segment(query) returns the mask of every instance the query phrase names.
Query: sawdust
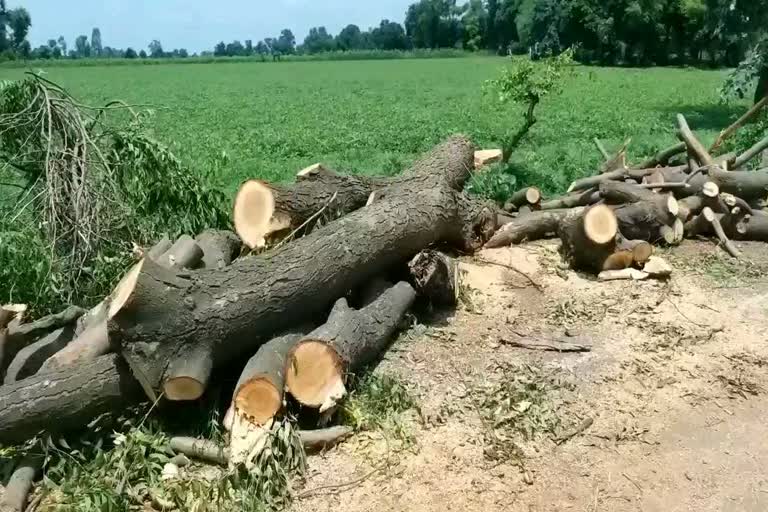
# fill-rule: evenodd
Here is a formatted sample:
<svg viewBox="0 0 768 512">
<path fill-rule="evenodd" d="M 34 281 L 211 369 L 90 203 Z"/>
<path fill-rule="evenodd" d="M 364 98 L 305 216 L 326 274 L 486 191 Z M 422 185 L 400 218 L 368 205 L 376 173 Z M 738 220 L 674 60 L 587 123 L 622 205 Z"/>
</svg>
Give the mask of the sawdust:
<svg viewBox="0 0 768 512">
<path fill-rule="evenodd" d="M 338 493 L 297 501 L 295 511 L 532 511 L 768 511 L 768 445 L 762 442 L 768 432 L 768 309 L 768 277 L 753 269 L 768 267 L 763 244 L 741 244 L 742 251 L 753 262 L 744 270 L 722 262 L 707 243 L 686 242 L 675 252 L 672 282 L 601 282 L 557 267 L 556 243 L 483 251 L 479 258 L 516 267 L 541 285 L 543 293 L 517 272 L 468 258 L 461 265 L 473 305 L 446 317 L 444 325 L 415 328 L 389 352 L 377 371 L 398 375 L 410 388 L 421 406 L 408 423 L 416 442 L 407 449 L 394 448 L 380 433 L 361 434 L 326 454 L 311 458 L 307 488 L 353 481 L 380 467 L 371 477 Z M 568 382 L 567 393 L 548 394 L 553 388 L 528 400 L 518 395 L 508 403 L 521 415 L 536 405 L 556 415 L 557 421 L 524 423 L 534 435 L 513 438 L 523 453 L 522 462 L 488 457 L 488 411 L 477 397 L 478 390 L 502 390 L 506 374 L 498 369 L 526 367 L 553 369 Z M 565 335 L 591 339 L 591 352 L 561 354 L 520 349 L 498 342 L 514 333 L 561 337 Z M 488 403 L 504 405 L 503 398 Z M 551 379 L 549 370 L 540 378 Z"/>
</svg>

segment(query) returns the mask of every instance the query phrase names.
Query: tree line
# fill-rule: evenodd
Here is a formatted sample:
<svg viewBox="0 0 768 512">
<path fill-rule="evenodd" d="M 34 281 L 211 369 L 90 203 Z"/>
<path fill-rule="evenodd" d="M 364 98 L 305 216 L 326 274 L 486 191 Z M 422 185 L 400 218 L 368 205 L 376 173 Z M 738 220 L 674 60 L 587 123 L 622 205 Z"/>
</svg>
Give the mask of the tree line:
<svg viewBox="0 0 768 512">
<path fill-rule="evenodd" d="M 351 23 L 334 36 L 323 26 L 313 27 L 300 44 L 288 27 L 274 37 L 267 37 L 253 44 L 253 40 L 221 42 L 203 55 L 226 56 L 270 56 L 275 59 L 283 55 L 362 50 L 396 50 L 453 48 L 502 54 L 529 53 L 533 55 L 558 54 L 566 48 L 573 48 L 576 60 L 605 65 L 653 65 L 684 64 L 737 65 L 766 33 L 768 25 L 768 0 L 469 0 L 461 4 L 456 0 L 420 0 L 407 8 L 403 24 L 386 19 L 366 31 Z M 84 34 L 77 37 L 71 49 L 62 36 L 33 50 L 26 38 L 31 24 L 30 14 L 23 8 L 6 10 L 5 0 L 0 0 L 0 58 L 142 58 L 187 57 L 189 53 L 184 48 L 166 52 L 159 41 L 152 41 L 146 50 L 120 49 L 103 46 L 100 30 L 94 27 L 90 40 Z"/>
</svg>

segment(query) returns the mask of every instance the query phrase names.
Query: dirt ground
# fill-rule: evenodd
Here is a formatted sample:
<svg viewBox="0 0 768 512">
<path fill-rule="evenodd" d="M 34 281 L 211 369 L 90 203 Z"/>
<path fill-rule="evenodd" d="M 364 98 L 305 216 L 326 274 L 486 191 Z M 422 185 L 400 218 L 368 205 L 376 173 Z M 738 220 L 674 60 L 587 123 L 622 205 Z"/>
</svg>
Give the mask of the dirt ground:
<svg viewBox="0 0 768 512">
<path fill-rule="evenodd" d="M 599 282 L 561 267 L 554 243 L 531 244 L 523 247 L 488 251 L 462 261 L 465 306 L 441 323 L 415 327 L 399 340 L 376 371 L 395 374 L 410 385 L 421 407 L 406 423 L 414 441 L 406 446 L 379 432 L 361 434 L 324 455 L 311 458 L 305 489 L 310 494 L 293 505 L 296 512 L 419 511 L 712 511 L 768 511 L 768 403 L 768 347 L 766 343 L 768 324 L 768 255 L 763 244 L 742 244 L 747 263 L 736 265 L 710 243 L 689 242 L 663 255 L 676 269 L 669 282 Z M 510 364 L 536 367 L 542 376 L 554 376 L 564 385 L 552 391 L 560 432 L 537 432 L 521 445 L 525 456 L 511 459 L 488 457 L 488 435 L 493 429 L 483 417 L 476 390 L 489 388 L 510 375 L 498 370 Z M 592 348 L 586 353 L 545 352 L 508 346 L 511 339 L 561 339 L 566 334 Z M 537 286 L 518 273 L 489 262 L 513 266 L 529 275 Z M 585 430 L 564 440 L 580 424 Z"/>
</svg>

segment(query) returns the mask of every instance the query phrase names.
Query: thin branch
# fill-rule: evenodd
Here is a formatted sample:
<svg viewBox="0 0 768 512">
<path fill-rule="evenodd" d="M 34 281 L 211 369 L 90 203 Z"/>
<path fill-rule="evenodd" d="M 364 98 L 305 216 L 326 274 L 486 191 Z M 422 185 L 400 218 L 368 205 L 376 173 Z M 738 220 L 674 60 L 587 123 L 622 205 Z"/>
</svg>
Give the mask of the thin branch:
<svg viewBox="0 0 768 512">
<path fill-rule="evenodd" d="M 602 143 L 599 138 L 595 137 L 593 140 L 598 150 L 602 156 L 605 161 L 609 160 L 610 156 L 606 149 Z"/>
<path fill-rule="evenodd" d="M 539 292 L 544 293 L 543 287 L 528 274 L 517 268 L 513 266 L 508 264 L 500 263 L 482 258 L 476 258 L 476 261 L 487 264 L 501 267 L 512 271 L 524 277 L 529 281 L 532 286 L 536 288 Z"/>
<path fill-rule="evenodd" d="M 275 245 L 273 249 L 277 249 L 289 241 L 301 230 L 316 219 L 336 200 L 338 192 L 334 192 L 333 196 L 329 200 L 324 206 L 293 231 L 280 242 Z"/>
<path fill-rule="evenodd" d="M 751 107 L 746 113 L 730 126 L 721 132 L 710 149 L 710 152 L 713 152 L 719 148 L 725 140 L 734 134 L 740 127 L 758 114 L 768 103 L 768 96 L 766 96 Z"/>
</svg>

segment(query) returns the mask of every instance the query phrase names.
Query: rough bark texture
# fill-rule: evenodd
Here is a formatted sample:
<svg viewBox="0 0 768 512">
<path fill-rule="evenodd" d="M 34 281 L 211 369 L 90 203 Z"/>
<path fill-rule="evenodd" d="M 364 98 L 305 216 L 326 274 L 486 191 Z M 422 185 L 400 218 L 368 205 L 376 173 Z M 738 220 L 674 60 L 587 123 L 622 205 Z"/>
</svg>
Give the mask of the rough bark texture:
<svg viewBox="0 0 768 512">
<path fill-rule="evenodd" d="M 486 244 L 485 248 L 494 248 L 505 247 L 514 244 L 519 244 L 525 241 L 532 241 L 556 235 L 561 220 L 573 210 L 583 211 L 583 207 L 577 209 L 550 210 L 534 212 L 517 218 L 513 221 L 501 227 Z"/>
<path fill-rule="evenodd" d="M 595 242 L 585 229 L 585 218 L 592 208 L 607 208 L 603 206 L 597 206 L 578 211 L 572 211 L 562 219 L 558 231 L 562 244 L 561 250 L 564 258 L 574 269 L 586 270 L 598 273 L 603 270 L 604 262 L 615 252 L 616 244 L 616 232 L 615 228 L 612 238 L 608 242 L 602 243 Z"/>
<path fill-rule="evenodd" d="M 627 239 L 642 240 L 654 243 L 661 241 L 670 243 L 673 241 L 665 239 L 663 228 L 672 226 L 676 217 L 664 210 L 658 202 L 643 201 L 620 206 L 614 210 L 619 224 L 619 230 Z"/>
<path fill-rule="evenodd" d="M 286 389 L 303 405 L 325 410 L 335 405 L 336 396 L 330 396 L 326 392 L 344 391 L 332 386 L 337 383 L 343 383 L 347 376 L 376 360 L 390 342 L 392 336 L 399 326 L 403 317 L 415 300 L 416 292 L 408 283 L 401 282 L 384 291 L 376 300 L 358 311 L 349 307 L 345 298 L 339 299 L 330 314 L 327 322 L 300 341 L 290 353 L 286 365 Z M 330 349 L 329 356 L 322 362 L 305 358 L 306 346 L 319 344 Z M 320 375 L 326 382 L 308 381 L 306 375 Z M 318 365 L 326 366 L 319 372 L 315 371 Z"/>
<path fill-rule="evenodd" d="M 746 216 L 739 221 L 733 224 L 733 228 L 728 230 L 728 235 L 737 240 L 744 240 L 768 242 L 768 215 L 755 215 L 753 216 Z"/>
<path fill-rule="evenodd" d="M 574 192 L 558 198 L 542 202 L 540 206 L 542 210 L 553 210 L 568 209 L 577 207 L 588 206 L 596 203 L 601 200 L 601 196 L 598 190 L 597 190 L 591 188 L 587 190 Z"/>
<path fill-rule="evenodd" d="M 401 182 L 386 189 L 383 197 L 370 206 L 352 213 L 300 239 L 257 257 L 241 258 L 222 270 L 201 270 L 191 274 L 173 273 L 145 259 L 132 295 L 110 323 L 110 337 L 122 347 L 122 353 L 151 398 L 162 385 L 167 366 L 199 344 L 211 344 L 215 367 L 254 350 L 263 339 L 324 311 L 339 297 L 371 279 L 390 266 L 407 261 L 425 247 L 438 242 L 451 243 L 471 252 L 488 238 L 495 227 L 495 214 L 484 205 L 463 195 L 460 191 L 470 174 L 473 162 L 473 145 L 464 137 L 454 137 L 434 150 L 410 169 Z"/>
<path fill-rule="evenodd" d="M 64 348 L 72 339 L 74 335 L 74 326 L 69 326 L 50 333 L 34 343 L 24 348 L 18 352 L 6 371 L 4 379 L 4 384 L 11 384 L 33 375 L 40 369 L 45 361 L 56 353 Z"/>
<path fill-rule="evenodd" d="M 686 145 L 683 141 L 674 145 L 661 151 L 642 163 L 639 167 L 644 169 L 656 167 L 660 165 L 667 165 L 671 158 L 686 151 Z"/>
<path fill-rule="evenodd" d="M 232 231 L 208 229 L 195 238 L 198 245 L 203 251 L 202 263 L 204 268 L 215 269 L 219 269 L 228 266 L 236 258 L 240 251 L 242 245 L 240 239 Z"/>
<path fill-rule="evenodd" d="M 164 254 L 172 247 L 172 243 L 168 237 L 164 236 L 161 240 L 156 243 L 147 253 L 146 256 L 155 261 L 159 261 L 163 254 Z"/>
<path fill-rule="evenodd" d="M 75 368 L 55 372 L 41 373 L 10 385 L 0 387 L 0 444 L 10 444 L 28 439 L 40 431 L 56 433 L 84 426 L 100 414 L 123 411 L 126 406 L 136 403 L 142 399 L 140 388 L 127 366 L 117 355 L 108 355 L 91 362 L 84 363 Z"/>
<path fill-rule="evenodd" d="M 113 351 L 114 347 L 111 343 L 107 329 L 106 310 L 102 319 L 94 317 L 94 322 L 87 326 L 76 338 L 46 360 L 40 371 L 51 371 L 71 367 L 76 367 L 80 364 L 90 361 Z"/>
<path fill-rule="evenodd" d="M 453 307 L 457 304 L 459 288 L 459 276 L 457 262 L 448 256 L 437 251 L 427 250 L 420 253 L 413 258 L 409 264 L 411 279 L 412 284 L 419 295 L 427 298 L 435 306 Z"/>
<path fill-rule="evenodd" d="M 524 206 L 534 206 L 534 209 L 537 208 L 541 201 L 541 193 L 536 187 L 528 187 L 515 192 L 506 204 L 504 209 L 507 211 L 514 211 Z"/>
<path fill-rule="evenodd" d="M 188 235 L 182 235 L 160 259 L 158 263 L 165 266 L 180 269 L 184 268 L 193 269 L 198 266 L 203 256 L 202 248 Z"/>
<path fill-rule="evenodd" d="M 294 332 L 274 338 L 260 347 L 256 354 L 250 359 L 243 370 L 235 388 L 233 399 L 233 403 L 236 413 L 246 416 L 251 422 L 263 425 L 278 413 L 282 406 L 285 383 L 285 371 L 287 355 L 308 331 Z"/>
</svg>

